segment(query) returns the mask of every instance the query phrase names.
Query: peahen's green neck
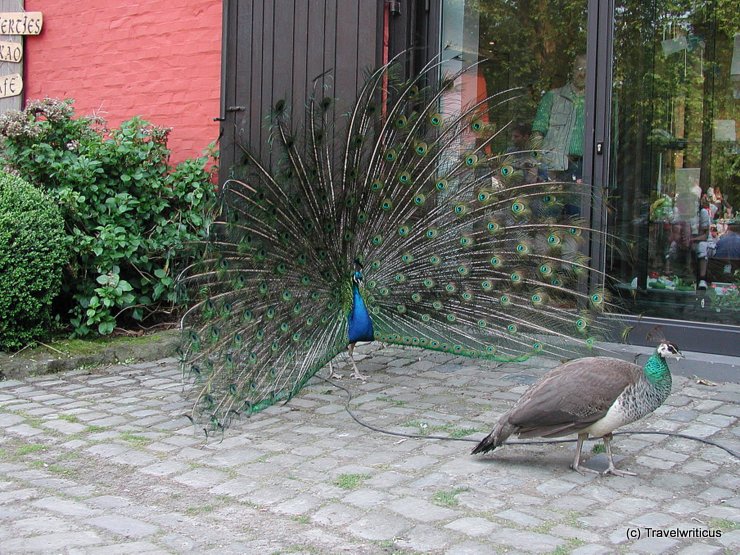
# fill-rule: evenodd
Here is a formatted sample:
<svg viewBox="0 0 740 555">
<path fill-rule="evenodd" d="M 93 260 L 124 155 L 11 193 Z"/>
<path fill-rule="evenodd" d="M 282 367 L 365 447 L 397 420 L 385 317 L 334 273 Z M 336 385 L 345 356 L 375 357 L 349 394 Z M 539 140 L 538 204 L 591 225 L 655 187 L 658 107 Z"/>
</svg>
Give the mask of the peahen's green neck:
<svg viewBox="0 0 740 555">
<path fill-rule="evenodd" d="M 656 352 L 648 359 L 643 369 L 646 377 L 649 382 L 655 385 L 666 381 L 670 381 L 670 371 L 666 360 Z"/>
</svg>

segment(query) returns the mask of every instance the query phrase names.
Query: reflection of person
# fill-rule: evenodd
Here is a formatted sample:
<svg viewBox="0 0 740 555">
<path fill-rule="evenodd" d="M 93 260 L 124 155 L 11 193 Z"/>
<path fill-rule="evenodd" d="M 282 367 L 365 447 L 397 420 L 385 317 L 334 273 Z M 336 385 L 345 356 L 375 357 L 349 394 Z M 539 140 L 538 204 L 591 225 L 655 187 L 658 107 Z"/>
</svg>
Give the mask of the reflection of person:
<svg viewBox="0 0 740 555">
<path fill-rule="evenodd" d="M 542 137 L 542 148 L 545 152 L 545 156 L 550 178 L 557 181 L 582 182 L 584 142 L 584 98 L 586 71 L 586 56 L 582 54 L 577 56 L 573 62 L 571 80 L 562 87 L 551 90 L 542 97 L 532 126 L 534 137 Z M 577 199 L 566 199 L 564 210 L 565 215 L 577 215 L 580 211 L 578 206 L 567 202 L 578 202 Z"/>
<path fill-rule="evenodd" d="M 690 266 L 691 252 L 692 227 L 696 227 L 698 233 L 698 226 L 692 226 L 692 220 L 696 220 L 697 206 L 694 195 L 683 193 L 676 196 L 672 213 L 670 235 L 669 239 L 670 243 L 668 251 L 666 255 L 666 261 L 665 274 L 672 274 L 671 262 L 675 261 L 687 268 Z"/>
<path fill-rule="evenodd" d="M 542 137 L 542 148 L 546 153 L 548 168 L 556 180 L 580 181 L 582 177 L 582 161 L 584 146 L 584 97 L 586 70 L 586 55 L 577 55 L 573 63 L 571 80 L 564 86 L 547 92 L 541 99 L 532 127 L 533 133 Z"/>
<path fill-rule="evenodd" d="M 714 249 L 715 244 L 711 237 L 710 232 L 711 219 L 710 212 L 710 204 L 706 195 L 702 195 L 700 202 L 700 208 L 697 221 L 698 232 L 692 239 L 696 244 L 696 248 L 698 263 L 698 276 L 699 278 L 698 289 L 707 289 L 706 274 L 707 274 L 708 258 Z"/>
<path fill-rule="evenodd" d="M 728 222 L 728 226 L 727 230 L 718 240 L 713 254 L 709 261 L 709 266 L 710 276 L 713 281 L 733 281 L 733 272 L 740 269 L 740 219 L 735 220 Z"/>
<path fill-rule="evenodd" d="M 736 260 L 740 259 L 740 220 L 735 221 L 737 222 L 730 223 L 727 231 L 717 242 L 714 255 L 714 258 L 730 260 Z"/>
<path fill-rule="evenodd" d="M 510 156 L 511 164 L 515 171 L 520 171 L 524 183 L 534 183 L 538 181 L 538 169 L 539 165 L 531 148 L 531 125 L 524 122 L 519 122 L 512 127 L 511 134 L 511 141 L 512 145 L 505 151 Z"/>
</svg>

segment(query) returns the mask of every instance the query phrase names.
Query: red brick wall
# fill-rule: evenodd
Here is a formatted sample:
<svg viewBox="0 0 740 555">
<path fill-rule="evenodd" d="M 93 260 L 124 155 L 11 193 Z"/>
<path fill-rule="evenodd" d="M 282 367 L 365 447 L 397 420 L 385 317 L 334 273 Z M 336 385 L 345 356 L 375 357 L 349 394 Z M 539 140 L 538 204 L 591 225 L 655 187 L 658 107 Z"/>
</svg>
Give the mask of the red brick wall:
<svg viewBox="0 0 740 555">
<path fill-rule="evenodd" d="M 212 120 L 219 115 L 222 0 L 79 0 L 71 1 L 49 0 L 25 0 L 25 11 L 41 11 L 45 20 L 41 35 L 26 37 L 24 91 L 27 100 L 47 97 L 74 98 L 77 114 L 100 114 L 113 126 L 136 115 L 157 124 L 173 128 L 169 143 L 173 162 L 197 155 L 218 136 L 218 123 Z"/>
</svg>

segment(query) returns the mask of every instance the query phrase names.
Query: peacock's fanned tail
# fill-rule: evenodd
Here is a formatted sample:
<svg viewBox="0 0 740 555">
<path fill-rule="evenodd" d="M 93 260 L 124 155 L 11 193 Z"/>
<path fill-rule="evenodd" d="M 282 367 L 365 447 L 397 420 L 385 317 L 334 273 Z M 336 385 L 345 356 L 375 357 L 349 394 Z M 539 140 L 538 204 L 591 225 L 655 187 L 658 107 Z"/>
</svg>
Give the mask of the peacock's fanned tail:
<svg viewBox="0 0 740 555">
<path fill-rule="evenodd" d="M 522 360 L 537 354 L 568 358 L 586 349 L 608 329 L 599 315 L 608 305 L 604 290 L 585 291 L 582 286 L 592 268 L 582 252 L 585 238 L 594 232 L 578 219 L 561 216 L 564 195 L 591 195 L 587 186 L 569 183 L 520 183 L 507 157 L 489 154 L 497 132 L 486 122 L 489 111 L 519 94 L 510 90 L 460 107 L 458 86 L 463 72 L 439 78 L 440 64 L 434 61 L 409 81 L 394 79 L 394 61 L 369 75 L 352 111 L 334 125 L 332 98 L 318 94 L 307 100 L 305 124 L 297 127 L 283 101 L 278 102 L 271 117 L 274 169 L 266 168 L 245 148 L 246 170 L 244 178 L 227 182 L 223 189 L 223 208 L 201 260 L 184 271 L 180 279 L 193 305 L 183 318 L 185 372 L 194 377 L 194 414 L 217 427 L 225 426 L 234 414 L 250 414 L 296 394 L 309 378 L 347 346 L 347 318 L 352 302 L 352 278 L 355 259 L 363 264 L 365 300 L 379 341 L 497 360 Z"/>
</svg>

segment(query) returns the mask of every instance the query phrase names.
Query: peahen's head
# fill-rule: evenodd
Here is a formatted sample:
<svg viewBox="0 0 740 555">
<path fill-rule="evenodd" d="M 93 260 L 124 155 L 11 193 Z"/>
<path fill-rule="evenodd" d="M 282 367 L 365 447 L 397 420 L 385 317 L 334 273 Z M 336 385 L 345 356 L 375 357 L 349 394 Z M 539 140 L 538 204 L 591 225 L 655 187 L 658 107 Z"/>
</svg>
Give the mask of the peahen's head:
<svg viewBox="0 0 740 555">
<path fill-rule="evenodd" d="M 657 354 L 664 359 L 671 358 L 680 359 L 684 357 L 676 345 L 668 341 L 664 340 L 658 346 L 656 350 Z"/>
</svg>

